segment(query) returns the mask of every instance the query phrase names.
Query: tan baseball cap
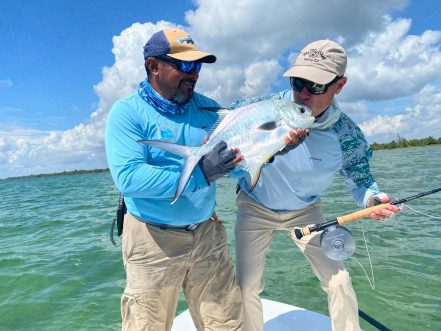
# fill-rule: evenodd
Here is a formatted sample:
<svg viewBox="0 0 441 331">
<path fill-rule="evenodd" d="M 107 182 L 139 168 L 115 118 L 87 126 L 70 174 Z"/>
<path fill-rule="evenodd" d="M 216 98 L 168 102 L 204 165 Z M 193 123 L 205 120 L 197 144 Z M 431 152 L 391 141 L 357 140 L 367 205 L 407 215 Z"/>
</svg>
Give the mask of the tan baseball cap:
<svg viewBox="0 0 441 331">
<path fill-rule="evenodd" d="M 331 40 L 320 40 L 308 44 L 301 52 L 293 66 L 289 70 L 284 73 L 284 77 L 299 77 L 313 82 L 319 84 L 326 84 L 333 80 L 337 76 L 343 76 L 345 72 L 347 63 L 347 58 L 346 51 L 337 43 Z"/>
<path fill-rule="evenodd" d="M 166 55 L 179 60 L 190 61 L 198 61 L 206 63 L 214 63 L 216 59 L 215 55 L 208 53 L 199 51 L 196 46 L 193 40 L 187 32 L 177 29 L 165 29 L 154 33 L 144 46 L 144 59 L 150 57 L 154 57 L 162 55 Z"/>
</svg>

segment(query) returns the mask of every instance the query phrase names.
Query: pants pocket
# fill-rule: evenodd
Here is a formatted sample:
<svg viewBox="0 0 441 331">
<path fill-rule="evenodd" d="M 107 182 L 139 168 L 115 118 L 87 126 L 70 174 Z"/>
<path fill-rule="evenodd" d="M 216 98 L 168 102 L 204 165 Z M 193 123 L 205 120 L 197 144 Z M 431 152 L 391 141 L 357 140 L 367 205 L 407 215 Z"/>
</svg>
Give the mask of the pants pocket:
<svg viewBox="0 0 441 331">
<path fill-rule="evenodd" d="M 135 330 L 148 330 L 147 325 L 147 312 L 143 298 L 142 290 L 135 291 L 137 290 L 126 289 L 121 298 L 122 329 L 124 331 Z"/>
</svg>

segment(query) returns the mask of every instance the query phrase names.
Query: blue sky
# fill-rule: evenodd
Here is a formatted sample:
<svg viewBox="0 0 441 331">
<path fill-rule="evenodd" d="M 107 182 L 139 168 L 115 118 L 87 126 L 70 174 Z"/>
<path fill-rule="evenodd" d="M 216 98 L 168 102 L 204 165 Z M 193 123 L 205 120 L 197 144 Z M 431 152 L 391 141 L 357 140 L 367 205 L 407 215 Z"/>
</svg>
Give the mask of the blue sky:
<svg viewBox="0 0 441 331">
<path fill-rule="evenodd" d="M 268 11 L 268 1 L 259 0 L 139 1 L 28 1 L 0 0 L 0 136 L 0 178 L 57 171 L 106 167 L 103 145 L 103 134 L 106 115 L 115 100 L 132 92 L 144 77 L 142 66 L 142 46 L 152 33 L 165 26 L 177 26 L 189 31 L 199 47 L 218 55 L 218 63 L 203 68 L 197 89 L 226 105 L 239 98 L 265 94 L 289 87 L 282 75 L 305 44 L 315 39 L 332 38 L 342 43 L 349 50 L 348 83 L 339 99 L 343 109 L 363 128 L 369 141 L 388 141 L 400 135 L 409 138 L 441 135 L 441 123 L 438 119 L 441 101 L 441 1 L 376 0 L 366 3 L 350 0 L 329 1 L 277 0 L 272 2 L 272 10 Z"/>
<path fill-rule="evenodd" d="M 93 104 L 97 102 L 92 86 L 100 81 L 102 67 L 112 65 L 114 58 L 112 52 L 112 37 L 136 22 L 167 20 L 172 22 L 183 23 L 183 13 L 192 6 L 190 1 L 110 1 L 82 0 L 78 1 L 54 0 L 50 1 L 28 0 L 12 1 L 1 0 L 0 8 L 1 44 L 4 48 L 0 55 L 1 70 L 0 79 L 13 81 L 13 87 L 8 89 L 0 89 L 0 107 L 8 107 L 16 109 L 17 113 L 5 114 L 2 110 L 0 114 L 25 125 L 33 128 L 53 130 L 66 130 L 79 123 L 86 120 L 93 110 Z"/>
</svg>

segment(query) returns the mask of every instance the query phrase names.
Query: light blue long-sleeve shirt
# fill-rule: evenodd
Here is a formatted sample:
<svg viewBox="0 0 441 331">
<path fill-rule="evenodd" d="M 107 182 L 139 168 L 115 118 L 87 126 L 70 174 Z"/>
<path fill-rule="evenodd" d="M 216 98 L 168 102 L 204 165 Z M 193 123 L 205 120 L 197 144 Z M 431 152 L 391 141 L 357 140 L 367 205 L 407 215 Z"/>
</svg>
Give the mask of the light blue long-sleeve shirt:
<svg viewBox="0 0 441 331">
<path fill-rule="evenodd" d="M 250 176 L 242 171 L 234 171 L 231 177 L 239 177 L 239 183 L 243 191 L 256 201 L 268 208 L 275 210 L 298 210 L 306 207 L 320 200 L 320 196 L 330 185 L 336 173 L 340 172 L 343 176 L 354 199 L 360 207 L 365 207 L 367 200 L 371 195 L 379 193 L 378 187 L 370 171 L 369 162 L 372 152 L 359 127 L 346 115 L 340 111 L 338 105 L 335 101 L 326 112 L 318 121 L 326 121 L 331 114 L 336 115 L 332 125 L 324 129 L 310 129 L 310 135 L 299 146 L 282 156 L 276 156 L 273 162 L 263 167 L 260 178 L 253 191 L 249 192 L 250 184 Z M 246 99 L 233 103 L 232 107 L 236 108 L 250 103 L 272 98 L 277 99 L 293 100 L 292 90 L 287 90 L 267 97 Z"/>
<path fill-rule="evenodd" d="M 208 185 L 198 165 L 194 171 L 181 197 L 172 206 L 171 203 L 180 177 L 183 158 L 159 149 L 138 143 L 139 140 L 163 140 L 187 146 L 200 146 L 211 127 L 218 117 L 216 113 L 200 109 L 200 107 L 219 107 L 216 102 L 195 92 L 188 109 L 182 115 L 164 114 L 157 111 L 139 96 L 137 92 L 127 97 L 116 102 L 110 112 L 106 124 L 105 143 L 108 165 L 113 179 L 119 191 L 123 193 L 128 211 L 133 215 L 142 219 L 160 223 L 178 225 L 186 225 L 203 221 L 211 216 L 215 207 L 215 184 Z"/>
</svg>

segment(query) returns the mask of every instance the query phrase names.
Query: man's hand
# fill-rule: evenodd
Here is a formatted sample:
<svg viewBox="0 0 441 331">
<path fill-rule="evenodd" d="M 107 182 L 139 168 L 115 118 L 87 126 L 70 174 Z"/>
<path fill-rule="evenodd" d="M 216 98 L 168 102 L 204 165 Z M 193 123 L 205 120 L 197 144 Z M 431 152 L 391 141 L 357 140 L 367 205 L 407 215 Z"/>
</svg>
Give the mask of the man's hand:
<svg viewBox="0 0 441 331">
<path fill-rule="evenodd" d="M 237 148 L 227 150 L 227 146 L 225 142 L 221 140 L 214 148 L 214 149 L 204 156 L 199 162 L 201 168 L 204 176 L 208 183 L 215 181 L 229 172 L 234 169 L 235 165 L 243 159 L 243 156 L 236 157 L 236 155 L 240 150 Z"/>
<path fill-rule="evenodd" d="M 388 207 L 375 210 L 370 214 L 370 218 L 374 220 L 384 220 L 392 217 L 401 210 L 399 206 L 393 205 L 389 205 Z M 366 207 L 372 207 L 377 205 L 389 203 L 391 199 L 384 193 L 380 193 L 376 195 L 372 195 L 368 200 L 366 204 Z"/>
<path fill-rule="evenodd" d="M 280 151 L 275 154 L 275 156 L 282 155 L 283 155 L 294 149 L 305 140 L 306 137 L 309 136 L 309 129 L 298 129 L 294 130 L 289 131 L 287 136 L 284 137 L 285 147 Z"/>
</svg>

